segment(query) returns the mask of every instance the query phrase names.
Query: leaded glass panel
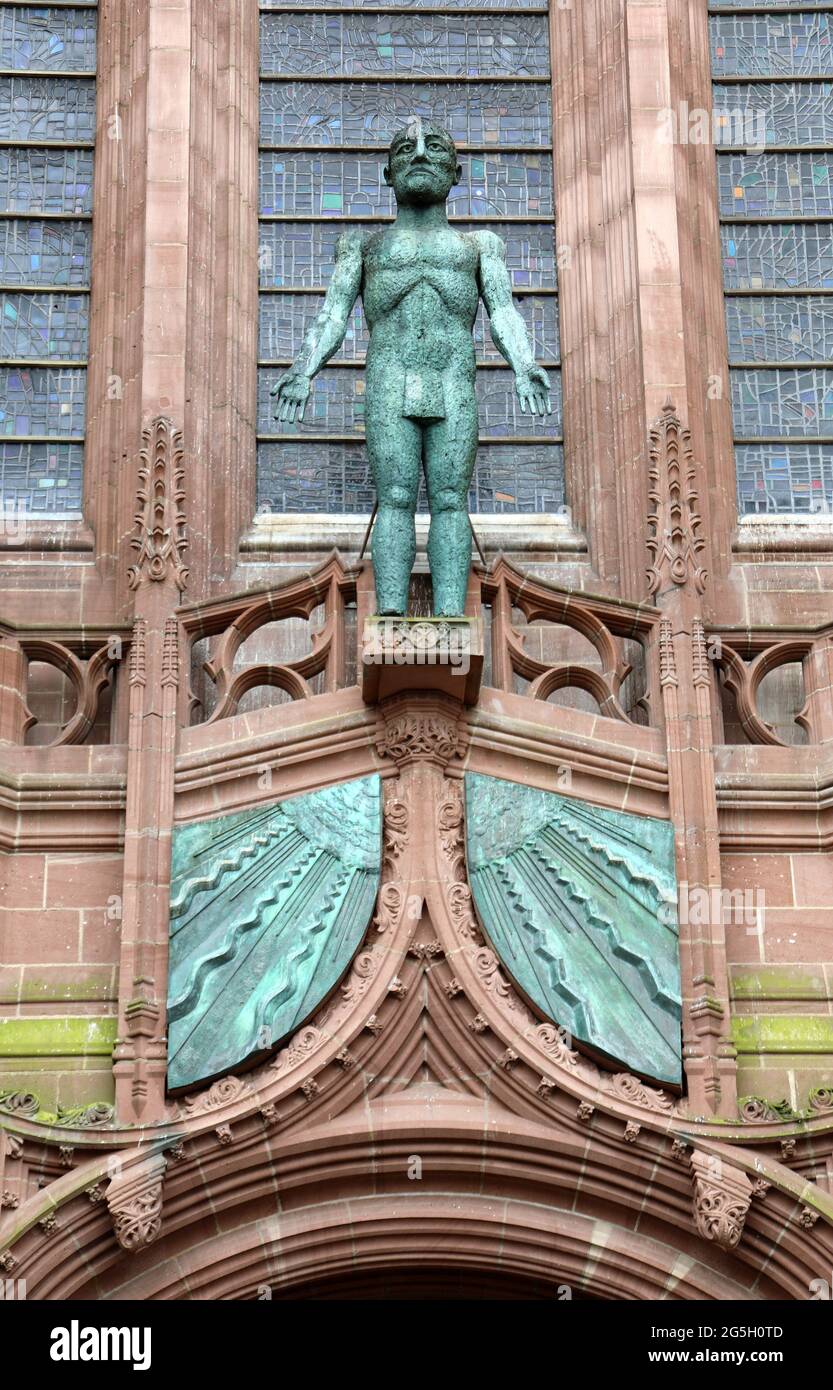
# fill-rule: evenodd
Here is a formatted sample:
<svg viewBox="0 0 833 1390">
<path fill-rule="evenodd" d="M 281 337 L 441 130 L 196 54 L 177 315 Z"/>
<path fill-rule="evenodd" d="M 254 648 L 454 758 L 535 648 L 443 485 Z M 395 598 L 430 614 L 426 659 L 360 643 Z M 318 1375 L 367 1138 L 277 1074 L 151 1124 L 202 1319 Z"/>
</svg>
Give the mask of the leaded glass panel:
<svg viewBox="0 0 833 1390">
<path fill-rule="evenodd" d="M 723 226 L 722 231 L 724 282 L 727 289 L 752 289 L 833 288 L 833 223 L 787 224 Z"/>
<path fill-rule="evenodd" d="M 96 125 L 96 10 L 91 6 L 27 6 L 1 4 L 0 21 L 0 97 L 0 211 L 19 215 L 0 219 L 0 358 L 7 360 L 0 368 L 0 506 L 47 516 L 66 515 L 80 510 L 86 394 L 89 306 L 90 279 L 92 187 Z M 20 436 L 34 436 L 30 442 L 16 442 Z"/>
<path fill-rule="evenodd" d="M 79 360 L 86 358 L 88 343 L 89 296 L 81 294 L 39 294 L 5 293 L 0 296 L 0 358 Z"/>
<path fill-rule="evenodd" d="M 36 368 L 22 367 L 0 367 L 0 435 L 35 435 L 78 436 L 84 434 L 86 371 L 77 369 Z"/>
<path fill-rule="evenodd" d="M 740 437 L 783 435 L 833 436 L 833 370 L 808 368 L 776 370 L 732 370 L 730 374 L 735 432 Z"/>
<path fill-rule="evenodd" d="M 0 79 L 0 139 L 26 141 L 92 141 L 95 137 L 95 79 L 14 77 Z"/>
<path fill-rule="evenodd" d="M 262 144 L 387 146 L 393 133 L 415 116 L 435 120 L 449 129 L 457 142 L 474 146 L 527 145 L 537 148 L 549 145 L 553 136 L 549 84 L 516 83 L 486 84 L 427 83 L 402 83 L 263 82 L 260 89 L 260 139 Z"/>
<path fill-rule="evenodd" d="M 717 154 L 720 212 L 722 216 L 754 217 L 833 216 L 833 152 L 807 154 L 777 153 L 747 155 L 733 154 Z"/>
<path fill-rule="evenodd" d="M 540 0 L 443 0 L 443 8 L 465 11 L 467 8 L 505 10 L 545 9 L 545 4 Z M 389 10 L 431 8 L 437 6 L 437 0 L 384 0 L 385 5 Z M 260 0 L 259 8 L 263 11 L 286 9 L 286 0 Z M 350 0 L 343 7 L 360 9 L 364 6 L 379 7 L 379 0 Z M 307 8 L 333 7 L 333 0 L 307 0 Z M 792 4 L 799 0 L 790 0 Z"/>
<path fill-rule="evenodd" d="M 740 8 L 748 9 L 753 8 L 772 10 L 806 10 L 808 6 L 808 0 L 744 0 L 742 5 L 736 0 L 710 0 L 710 8 L 733 10 Z M 313 3 L 327 4 L 327 0 L 313 0 Z M 358 3 L 365 3 L 365 0 L 358 0 Z M 811 4 L 816 0 L 809 0 Z M 275 0 L 276 5 L 279 0 Z"/>
<path fill-rule="evenodd" d="M 333 442 L 299 443 L 262 441 L 258 450 L 258 510 L 268 513 L 340 513 L 368 515 L 372 509 L 375 495 L 364 445 Z M 563 451 L 559 443 L 514 446 L 481 445 L 469 495 L 469 511 L 476 512 L 552 513 L 564 505 Z M 423 479 L 418 505 L 423 514 L 428 509 Z"/>
<path fill-rule="evenodd" d="M 54 515 L 77 513 L 81 507 L 83 446 L 76 444 L 33 442 L 14 443 L 0 439 L 0 495 L 2 510 Z"/>
<path fill-rule="evenodd" d="M 0 10 L 0 68 L 23 71 L 74 72 L 94 72 L 96 60 L 96 10 L 87 8 L 83 9 L 4 6 Z"/>
<path fill-rule="evenodd" d="M 727 297 L 726 314 L 730 361 L 770 362 L 833 361 L 833 297 L 805 296 L 793 298 L 785 296 L 744 297 Z"/>
<path fill-rule="evenodd" d="M 283 76 L 341 73 L 346 78 L 364 75 L 398 75 L 512 77 L 518 75 L 545 77 L 549 74 L 548 32 L 546 15 L 510 15 L 480 16 L 475 20 L 437 13 L 424 15 L 356 13 L 318 15 L 289 11 L 261 15 L 261 73 Z"/>
<path fill-rule="evenodd" d="M 305 334 L 321 307 L 322 297 L 310 295 L 274 294 L 263 296 L 260 313 L 259 338 L 259 355 L 261 359 L 280 360 L 292 359 L 300 348 Z M 559 347 L 556 297 L 524 295 L 516 299 L 516 306 L 524 319 L 538 360 L 557 360 Z M 367 335 L 360 302 L 356 303 L 348 325 L 343 346 L 333 360 L 362 360 L 367 348 Z M 500 361 L 504 360 L 493 344 L 486 315 L 481 305 L 474 327 L 475 349 L 479 359 Z"/>
<path fill-rule="evenodd" d="M 92 207 L 93 150 L 75 148 L 50 150 L 22 147 L 0 149 L 0 210 L 24 213 L 88 213 Z"/>
<path fill-rule="evenodd" d="M 767 145 L 813 145 L 833 142 L 833 85 L 826 83 L 802 82 L 798 83 L 780 82 L 773 83 L 735 84 L 714 87 L 714 123 L 716 144 L 755 147 Z"/>
<path fill-rule="evenodd" d="M 833 508 L 833 445 L 784 441 L 776 444 L 737 444 L 735 451 L 738 486 L 739 508 L 742 513 L 791 512 L 830 512 Z"/>
<path fill-rule="evenodd" d="M 730 75 L 833 74 L 833 47 L 831 43 L 831 14 L 815 13 L 711 16 L 710 21 L 713 76 Z"/>
<path fill-rule="evenodd" d="M 385 184 L 382 174 L 384 159 L 378 155 L 293 153 L 260 152 L 261 215 L 318 216 L 392 216 L 395 208 L 392 190 Z M 463 158 L 464 175 L 461 183 L 450 191 L 449 212 L 451 216 L 504 217 L 552 216 L 552 158 L 547 155 L 494 153 Z"/>
<path fill-rule="evenodd" d="M 335 261 L 337 243 L 346 227 L 334 218 L 330 223 L 292 222 L 274 224 L 260 223 L 258 257 L 261 287 L 319 287 L 329 276 Z M 513 284 L 518 288 L 556 287 L 556 252 L 553 225 L 533 224 L 510 224 L 500 229 L 507 251 L 507 262 Z M 355 230 L 368 233 L 378 229 L 378 225 L 368 224 Z"/>
<path fill-rule="evenodd" d="M 517 13 L 525 7 L 494 4 L 495 15 L 418 13 L 419 5 L 391 7 L 384 13 L 335 11 L 313 15 L 287 6 L 261 17 L 261 69 L 268 80 L 261 82 L 261 144 L 260 179 L 261 218 L 260 230 L 259 267 L 261 288 L 284 289 L 284 294 L 261 294 L 259 352 L 262 363 L 290 361 L 321 302 L 320 295 L 292 293 L 329 284 L 344 219 L 370 219 L 358 230 L 378 230 L 378 219 L 393 218 L 395 203 L 381 176 L 390 135 L 417 114 L 445 123 L 463 147 L 463 180 L 450 197 L 450 216 L 494 226 L 507 242 L 507 262 L 514 288 L 534 292 L 515 299 L 533 334 L 537 360 L 558 362 L 557 299 L 533 291 L 556 288 L 556 254 L 553 229 L 551 126 L 547 16 Z M 370 511 L 374 499 L 362 443 L 364 380 L 360 366 L 366 351 L 366 331 L 358 305 L 335 363 L 318 377 L 304 423 L 293 432 L 275 424 L 269 389 L 284 368 L 264 365 L 259 374 L 259 504 L 271 510 Z M 470 502 L 472 509 L 551 510 L 563 502 L 563 466 L 559 443 L 482 447 Z M 477 372 L 481 439 L 536 435 L 554 441 L 561 430 L 560 379 L 553 371 L 556 413 L 546 424 L 519 413 L 512 376 L 492 343 L 481 309 L 473 331 L 479 360 L 497 365 Z M 337 437 L 356 434 L 356 445 Z M 331 435 L 325 444 L 310 436 Z"/>
<path fill-rule="evenodd" d="M 272 414 L 271 388 L 281 374 L 281 369 L 266 367 L 258 373 L 258 432 L 262 434 L 280 433 L 282 437 L 313 434 L 354 434 L 364 429 L 365 372 L 346 368 L 326 368 L 315 379 L 303 422 L 278 428 Z M 510 370 L 485 369 L 476 374 L 481 438 L 503 437 L 515 434 L 557 438 L 561 432 L 560 373 L 551 371 L 553 414 L 544 418 L 521 413 L 514 391 L 514 379 Z"/>
</svg>

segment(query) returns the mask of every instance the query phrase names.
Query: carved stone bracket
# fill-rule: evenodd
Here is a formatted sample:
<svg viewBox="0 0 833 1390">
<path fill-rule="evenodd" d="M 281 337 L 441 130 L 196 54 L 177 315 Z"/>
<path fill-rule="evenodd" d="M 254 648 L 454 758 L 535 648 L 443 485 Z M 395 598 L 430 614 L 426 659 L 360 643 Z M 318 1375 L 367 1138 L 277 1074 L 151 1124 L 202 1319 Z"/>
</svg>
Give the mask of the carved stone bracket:
<svg viewBox="0 0 833 1390">
<path fill-rule="evenodd" d="M 381 717 L 376 740 L 376 747 L 380 755 L 391 758 L 400 769 L 418 761 L 426 761 L 444 769 L 455 757 L 463 752 L 465 735 L 460 719 L 460 705 L 446 696 L 437 694 L 416 696 L 400 695 L 384 700 L 380 706 Z"/>
<path fill-rule="evenodd" d="M 691 1173 L 694 1186 L 694 1219 L 699 1232 L 706 1240 L 713 1241 L 724 1249 L 730 1250 L 737 1246 L 741 1238 L 753 1191 L 751 1182 L 743 1171 L 727 1163 L 720 1157 L 706 1154 L 696 1149 L 691 1155 Z"/>
<path fill-rule="evenodd" d="M 166 1161 L 164 1154 L 158 1153 L 144 1159 L 111 1178 L 106 1194 L 107 1203 L 113 1222 L 116 1239 L 125 1250 L 133 1252 L 150 1245 L 160 1235 L 162 1220 L 163 1190 Z"/>
</svg>

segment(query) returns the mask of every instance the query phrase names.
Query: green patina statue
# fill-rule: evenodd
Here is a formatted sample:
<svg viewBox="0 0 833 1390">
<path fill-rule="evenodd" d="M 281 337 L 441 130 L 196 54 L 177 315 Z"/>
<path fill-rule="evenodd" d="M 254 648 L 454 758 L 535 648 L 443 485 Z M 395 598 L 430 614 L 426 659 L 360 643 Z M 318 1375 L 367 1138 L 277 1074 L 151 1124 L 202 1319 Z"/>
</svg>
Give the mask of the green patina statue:
<svg viewBox="0 0 833 1390">
<path fill-rule="evenodd" d="M 323 304 L 292 367 L 275 384 L 276 416 L 282 423 L 302 419 L 313 377 L 340 347 L 355 301 L 360 293 L 371 337 L 366 362 L 366 444 L 379 504 L 371 548 L 379 614 L 406 614 L 409 578 L 416 555 L 415 514 L 420 477 L 424 465 L 431 521 L 427 547 L 436 616 L 457 616 L 463 614 L 472 546 L 467 497 L 477 450 L 478 426 L 472 329 L 481 296 L 490 318 L 492 337 L 514 371 L 521 410 L 543 415 L 551 411 L 548 376 L 534 361 L 523 320 L 514 305 L 502 240 L 489 230 L 460 233 L 449 225 L 445 200 L 462 175 L 453 139 L 443 127 L 416 119 L 393 137 L 383 177 L 393 188 L 398 208 L 395 223 L 370 235 L 349 231 L 340 238 L 333 278 Z"/>
</svg>

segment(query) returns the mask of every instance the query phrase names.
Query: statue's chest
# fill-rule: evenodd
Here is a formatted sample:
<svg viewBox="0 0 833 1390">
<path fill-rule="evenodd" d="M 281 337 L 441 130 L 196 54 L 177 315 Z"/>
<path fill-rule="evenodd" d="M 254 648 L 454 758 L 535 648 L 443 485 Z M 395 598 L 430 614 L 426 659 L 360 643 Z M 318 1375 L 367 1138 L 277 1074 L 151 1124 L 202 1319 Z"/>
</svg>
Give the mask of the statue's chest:
<svg viewBox="0 0 833 1390">
<path fill-rule="evenodd" d="M 424 237 L 408 234 L 386 236 L 375 246 L 371 248 L 366 258 L 366 275 L 369 280 L 377 276 L 400 276 L 414 278 L 421 275 L 433 279 L 448 276 L 454 278 L 461 275 L 475 277 L 477 268 L 477 251 L 456 233 L 450 231 Z"/>
</svg>

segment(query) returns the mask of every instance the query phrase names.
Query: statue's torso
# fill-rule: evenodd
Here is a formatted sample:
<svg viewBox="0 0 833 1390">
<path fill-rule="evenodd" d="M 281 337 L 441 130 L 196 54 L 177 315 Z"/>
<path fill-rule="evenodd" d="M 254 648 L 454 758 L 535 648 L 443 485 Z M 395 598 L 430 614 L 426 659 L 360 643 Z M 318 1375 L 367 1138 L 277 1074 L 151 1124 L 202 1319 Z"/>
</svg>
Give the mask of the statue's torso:
<svg viewBox="0 0 833 1390">
<path fill-rule="evenodd" d="M 371 237 L 365 245 L 362 291 L 364 310 L 371 333 L 368 368 L 371 372 L 375 363 L 414 368 L 429 367 L 444 371 L 456 368 L 469 374 L 474 365 L 472 327 L 478 307 L 478 248 L 474 239 L 446 226 L 421 235 L 394 226 Z"/>
</svg>

